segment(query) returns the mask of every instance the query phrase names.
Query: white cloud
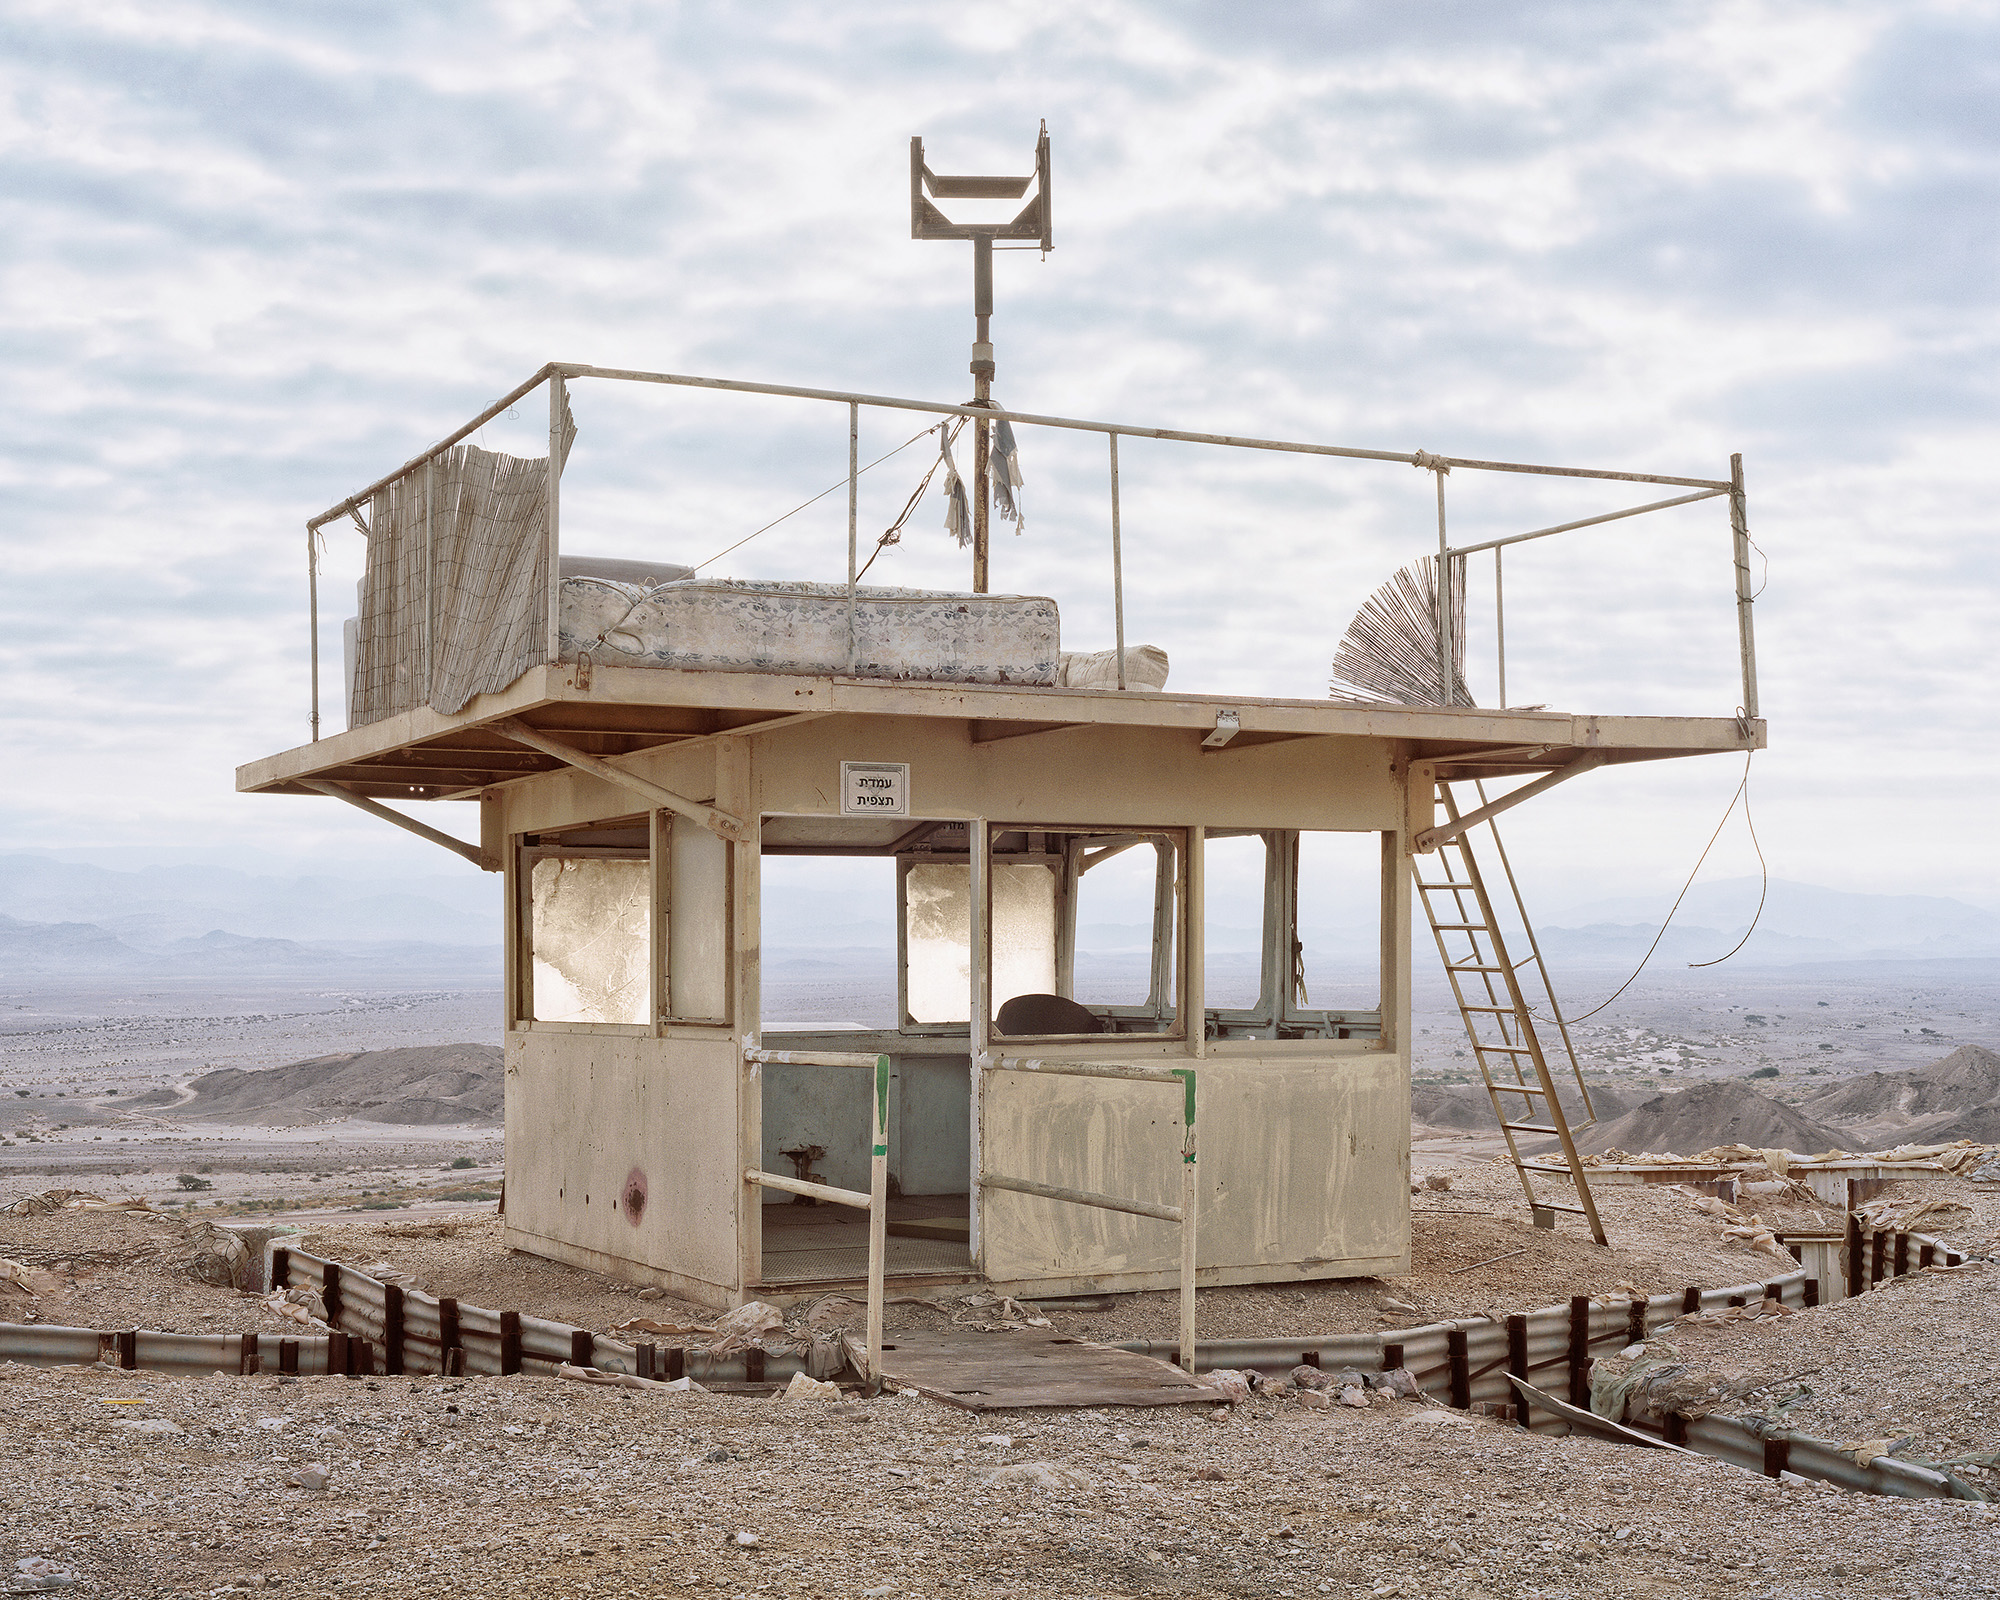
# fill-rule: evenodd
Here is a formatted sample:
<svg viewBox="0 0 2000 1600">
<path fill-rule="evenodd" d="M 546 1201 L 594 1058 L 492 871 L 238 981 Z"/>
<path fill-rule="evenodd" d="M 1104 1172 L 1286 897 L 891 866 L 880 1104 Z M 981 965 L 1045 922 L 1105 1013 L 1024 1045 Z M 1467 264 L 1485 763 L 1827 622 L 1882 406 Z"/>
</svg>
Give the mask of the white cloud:
<svg viewBox="0 0 2000 1600">
<path fill-rule="evenodd" d="M 1992 637 L 1993 200 L 1989 7 L 1752 3 L 1210 7 L 1107 0 L 985 8 L 554 4 L 284 7 L 163 3 L 14 6 L 0 29 L 0 221 L 7 583 L 0 646 L 12 772 L 0 817 L 18 843 L 140 842 L 160 833 L 349 848 L 374 828 L 314 805 L 232 797 L 230 767 L 304 736 L 303 519 L 391 467 L 552 357 L 954 398 L 967 389 L 966 252 L 907 240 L 903 169 L 912 132 L 948 170 L 1023 169 L 1040 116 L 1055 135 L 1057 253 L 1003 256 L 998 276 L 1001 395 L 1026 409 L 1377 446 L 1719 475 L 1741 448 L 1770 577 L 1758 624 L 1773 745 L 1757 779 L 1768 844 L 1795 879 L 1964 894 L 1995 873 L 1995 845 L 1948 825 L 1993 782 L 1993 711 L 1981 680 Z M 1132 446 L 1127 453 L 1133 632 L 1169 646 L 1180 685 L 1313 696 L 1352 607 L 1431 539 L 1428 479 L 1405 468 Z M 1724 518 L 1714 503 L 1509 558 L 1510 691 L 1580 709 L 1730 712 L 1736 699 Z M 603 542 L 705 555 L 831 482 L 845 459 L 840 419 L 803 406 L 580 387 L 573 527 Z M 1678 880 L 1736 781 L 1725 762 L 1600 776 L 1519 815 L 1523 848 L 1607 891 Z M 1072 640 L 1109 634 L 1101 441 L 1028 438 L 1030 534 L 996 553 L 1000 583 L 1058 595 Z M 1457 474 L 1448 489 L 1454 528 L 1496 534 L 1630 502 L 1614 489 Z M 730 558 L 734 571 L 827 576 L 844 561 L 840 514 L 823 504 Z M 926 507 L 876 577 L 954 584 L 962 565 Z M 918 447 L 868 480 L 864 525 L 884 526 L 915 478 Z M 328 617 L 354 574 L 354 536 L 330 529 Z M 486 437 L 538 450 L 539 396 Z M 888 415 L 866 423 L 878 452 L 916 429 Z"/>
</svg>

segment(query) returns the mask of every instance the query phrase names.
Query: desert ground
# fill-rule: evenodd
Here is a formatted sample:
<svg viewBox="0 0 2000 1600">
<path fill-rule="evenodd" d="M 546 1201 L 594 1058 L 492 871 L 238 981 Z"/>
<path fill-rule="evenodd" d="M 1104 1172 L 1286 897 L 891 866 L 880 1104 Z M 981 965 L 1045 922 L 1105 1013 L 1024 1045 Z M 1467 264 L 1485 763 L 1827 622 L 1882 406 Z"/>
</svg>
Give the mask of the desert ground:
<svg viewBox="0 0 2000 1600">
<path fill-rule="evenodd" d="M 1997 1502 L 1889 1500 L 1582 1436 L 1557 1437 L 1383 1393 L 1358 1409 L 1278 1387 L 1229 1405 L 974 1414 L 906 1393 L 790 1401 L 760 1394 L 597 1390 L 552 1378 L 182 1378 L 109 1369 L 0 1368 L 0 1573 L 109 1596 L 201 1597 L 265 1588 L 328 1596 L 450 1591 L 469 1596 L 1345 1596 L 1520 1600 L 1687 1595 L 1783 1599 L 2000 1594 L 2000 1357 L 1987 1335 L 2000 1245 L 2000 1185 L 1943 1180 L 1901 1186 L 1969 1265 L 1797 1315 L 1664 1331 L 1711 1405 L 1844 1441 L 1874 1441 L 1953 1469 Z M 0 1203 L 58 1188 L 147 1203 L 146 1209 L 0 1217 L 0 1257 L 24 1263 L 34 1289 L 6 1291 L 0 1320 L 209 1333 L 296 1329 L 264 1296 L 191 1278 L 185 1240 L 208 1221 L 288 1227 L 297 1246 L 466 1300 L 612 1331 L 634 1319 L 699 1328 L 713 1312 L 505 1249 L 498 1221 L 497 995 L 475 985 L 337 991 L 155 984 L 144 994 L 36 981 L 0 999 Z M 1750 1135 L 1803 1127 L 1836 1140 L 1894 1142 L 1972 1113 L 1991 1072 L 1984 1046 L 2000 1037 L 1986 976 L 1945 965 L 1870 975 L 1791 968 L 1724 983 L 1663 978 L 1576 1031 L 1604 1130 L 1680 1136 L 1719 1116 Z M 1419 1018 L 1413 1270 L 1406 1278 L 1202 1292 L 1203 1339 L 1388 1331 L 1449 1316 L 1502 1316 L 1584 1295 L 1753 1281 L 1786 1268 L 1671 1187 L 1602 1188 L 1608 1251 L 1571 1221 L 1536 1230 L 1434 997 Z M 1173 1297 L 1135 1295 L 1031 1308 L 1065 1334 L 1112 1343 L 1172 1337 Z M 892 1330 L 980 1317 L 963 1287 L 890 1307 Z M 1766 1225 L 1830 1225 L 1811 1199 L 1790 1191 L 1759 1201 Z M 777 993 L 806 1010 L 852 999 L 822 974 Z M 852 1303 L 787 1306 L 792 1323 L 852 1324 Z M 1895 1074 L 1933 1071 L 1921 1095 Z"/>
</svg>

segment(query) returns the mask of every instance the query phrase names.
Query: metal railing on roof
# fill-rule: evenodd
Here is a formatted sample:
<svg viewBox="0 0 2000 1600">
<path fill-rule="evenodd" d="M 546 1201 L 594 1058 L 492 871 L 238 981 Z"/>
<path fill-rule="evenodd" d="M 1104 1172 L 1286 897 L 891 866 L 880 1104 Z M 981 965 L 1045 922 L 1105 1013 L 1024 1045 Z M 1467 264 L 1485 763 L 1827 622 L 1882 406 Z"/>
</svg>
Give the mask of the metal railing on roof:
<svg viewBox="0 0 2000 1600">
<path fill-rule="evenodd" d="M 1113 581 L 1119 688 L 1126 687 L 1118 439 L 1128 437 L 1254 450 L 1406 464 L 1435 472 L 1437 488 L 1440 579 L 1448 561 L 1491 549 L 1495 555 L 1495 611 L 1504 709 L 1504 618 L 1501 610 L 1500 551 L 1505 546 L 1726 495 L 1730 501 L 1742 689 L 1741 717 L 1755 720 L 1758 708 L 1747 513 L 1741 455 L 1732 456 L 1730 478 L 1718 479 L 1490 460 L 1145 426 L 865 393 L 551 361 L 465 424 L 373 483 L 306 522 L 311 643 L 311 731 L 319 739 L 318 538 L 321 527 L 346 516 L 360 523 L 359 509 L 370 497 L 468 437 L 544 383 L 549 386 L 551 437 L 547 491 L 547 576 L 546 661 L 558 660 L 560 620 L 560 429 L 570 380 L 588 378 L 830 402 L 849 407 L 848 622 L 851 661 L 857 581 L 858 414 L 862 407 L 1102 434 L 1108 438 Z M 1452 548 L 1446 533 L 1444 479 L 1453 469 L 1684 487 L 1698 492 L 1493 540 Z M 1452 652 L 1450 607 L 1440 605 L 1438 646 L 1441 677 L 1449 683 Z"/>
</svg>

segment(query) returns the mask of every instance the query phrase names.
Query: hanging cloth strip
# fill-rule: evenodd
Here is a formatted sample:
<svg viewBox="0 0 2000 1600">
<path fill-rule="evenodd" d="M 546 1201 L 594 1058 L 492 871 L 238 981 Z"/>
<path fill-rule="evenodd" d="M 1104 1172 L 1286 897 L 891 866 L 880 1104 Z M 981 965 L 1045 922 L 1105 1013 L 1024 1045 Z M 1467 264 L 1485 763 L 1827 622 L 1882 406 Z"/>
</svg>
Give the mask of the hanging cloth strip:
<svg viewBox="0 0 2000 1600">
<path fill-rule="evenodd" d="M 1017 443 L 1009 421 L 1002 419 L 995 424 L 994 445 L 991 460 L 991 479 L 993 487 L 995 509 L 998 515 L 1015 523 L 1017 536 L 1024 531 L 1025 521 L 1015 491 L 1023 482 Z"/>
<path fill-rule="evenodd" d="M 941 457 L 946 473 L 946 480 L 943 487 L 947 502 L 944 526 L 955 538 L 960 548 L 970 547 L 973 535 L 972 518 L 967 493 L 951 452 L 949 424 L 940 424 L 938 429 Z"/>
</svg>

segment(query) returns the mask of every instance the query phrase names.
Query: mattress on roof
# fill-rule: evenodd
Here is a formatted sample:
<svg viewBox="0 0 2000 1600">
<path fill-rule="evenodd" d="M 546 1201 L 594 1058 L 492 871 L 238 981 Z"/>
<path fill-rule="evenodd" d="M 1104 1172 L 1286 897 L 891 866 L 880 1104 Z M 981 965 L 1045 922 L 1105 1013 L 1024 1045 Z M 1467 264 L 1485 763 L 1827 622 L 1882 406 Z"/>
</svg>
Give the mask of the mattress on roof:
<svg viewBox="0 0 2000 1600">
<path fill-rule="evenodd" d="M 834 675 L 849 674 L 848 597 L 844 584 L 691 578 L 650 588 L 594 577 L 572 577 L 562 581 L 561 656 L 569 660 L 587 653 L 597 664 L 672 669 Z M 853 676 L 878 679 L 1053 686 L 1059 682 L 1059 615 L 1056 603 L 1049 598 L 864 587 L 856 591 Z"/>
</svg>

